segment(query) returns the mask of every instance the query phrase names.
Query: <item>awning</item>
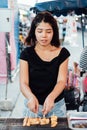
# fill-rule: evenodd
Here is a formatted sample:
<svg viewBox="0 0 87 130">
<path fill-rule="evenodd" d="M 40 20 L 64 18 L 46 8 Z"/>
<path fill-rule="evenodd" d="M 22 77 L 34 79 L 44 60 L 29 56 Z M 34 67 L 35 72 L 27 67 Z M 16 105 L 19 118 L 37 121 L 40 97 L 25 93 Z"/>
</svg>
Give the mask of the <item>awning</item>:
<svg viewBox="0 0 87 130">
<path fill-rule="evenodd" d="M 46 10 L 57 16 L 60 16 L 62 14 L 63 15 L 67 15 L 67 13 L 74 10 L 77 15 L 81 15 L 82 13 L 87 14 L 87 0 L 52 0 L 54 1 L 49 1 L 38 3 L 36 3 L 34 7 L 30 9 L 33 9 L 36 13 L 41 11 L 45 11 Z"/>
</svg>

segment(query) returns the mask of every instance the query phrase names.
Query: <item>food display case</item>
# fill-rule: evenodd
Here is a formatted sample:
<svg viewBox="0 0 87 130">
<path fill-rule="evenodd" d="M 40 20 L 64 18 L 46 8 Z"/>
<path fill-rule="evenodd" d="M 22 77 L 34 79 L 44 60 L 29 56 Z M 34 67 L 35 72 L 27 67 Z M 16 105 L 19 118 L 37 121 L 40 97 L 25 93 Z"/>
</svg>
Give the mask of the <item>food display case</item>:
<svg viewBox="0 0 87 130">
<path fill-rule="evenodd" d="M 67 113 L 68 125 L 70 129 L 75 130 L 87 130 L 87 112 L 69 112 L 71 113 Z"/>
</svg>

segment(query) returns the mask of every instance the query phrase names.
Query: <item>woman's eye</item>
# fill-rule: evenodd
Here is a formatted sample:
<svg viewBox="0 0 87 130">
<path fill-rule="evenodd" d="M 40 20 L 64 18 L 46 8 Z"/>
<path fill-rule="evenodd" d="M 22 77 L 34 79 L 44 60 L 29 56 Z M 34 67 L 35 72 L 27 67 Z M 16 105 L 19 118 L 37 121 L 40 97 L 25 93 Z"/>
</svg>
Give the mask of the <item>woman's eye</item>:
<svg viewBox="0 0 87 130">
<path fill-rule="evenodd" d="M 42 33 L 42 31 L 38 31 L 38 33 Z"/>
<path fill-rule="evenodd" d="M 47 33 L 51 33 L 49 30 Z"/>
<path fill-rule="evenodd" d="M 43 31 L 41 30 L 36 31 L 39 33 L 43 33 Z M 51 33 L 51 31 L 47 31 L 44 33 Z"/>
</svg>

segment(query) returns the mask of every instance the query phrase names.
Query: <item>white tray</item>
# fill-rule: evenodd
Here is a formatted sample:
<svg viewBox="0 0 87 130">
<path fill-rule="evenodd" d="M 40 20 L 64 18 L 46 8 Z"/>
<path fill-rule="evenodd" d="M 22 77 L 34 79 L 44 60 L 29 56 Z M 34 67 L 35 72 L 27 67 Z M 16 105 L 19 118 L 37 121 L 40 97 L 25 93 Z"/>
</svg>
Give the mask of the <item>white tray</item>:
<svg viewBox="0 0 87 130">
<path fill-rule="evenodd" d="M 73 130 L 87 130 L 87 112 L 68 112 L 67 114 L 68 124 L 69 128 Z M 81 126 L 84 125 L 85 126 L 86 124 L 86 127 L 84 128 L 80 128 L 80 126 Z M 76 128 L 75 125 L 79 125 L 79 128 Z"/>
</svg>

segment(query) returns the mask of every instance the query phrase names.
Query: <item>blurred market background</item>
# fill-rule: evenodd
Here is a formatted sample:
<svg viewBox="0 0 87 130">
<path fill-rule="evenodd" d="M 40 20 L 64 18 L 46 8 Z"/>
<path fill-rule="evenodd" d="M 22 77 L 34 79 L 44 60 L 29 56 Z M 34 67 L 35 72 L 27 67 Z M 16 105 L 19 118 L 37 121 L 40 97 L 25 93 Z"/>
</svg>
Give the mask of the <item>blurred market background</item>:
<svg viewBox="0 0 87 130">
<path fill-rule="evenodd" d="M 36 14 L 37 13 L 41 11 L 46 10 L 52 13 L 57 21 L 59 28 L 59 34 L 60 38 L 61 46 L 64 46 L 70 51 L 71 55 L 69 63 L 69 67 L 73 69 L 73 63 L 76 62 L 79 64 L 80 55 L 84 47 L 87 46 L 87 1 L 83 1 L 81 6 L 77 11 L 76 7 L 77 8 L 76 4 L 69 3 L 69 9 L 67 10 L 60 10 L 59 6 L 61 6 L 61 2 L 65 3 L 64 2 L 63 0 L 59 1 L 60 2 L 57 8 L 56 8 L 54 3 L 55 0 L 52 1 L 48 0 L 31 0 L 33 1 L 27 0 L 1 0 L 0 3 L 0 116 L 6 116 L 6 112 L 8 117 L 9 116 L 21 116 L 20 111 L 20 105 L 22 109 L 23 107 L 23 101 L 24 99 L 20 92 L 19 83 L 19 71 L 20 67 L 19 63 L 20 55 L 21 52 L 24 48 L 24 40 L 27 35 L 32 21 Z M 53 2 L 53 4 L 50 4 L 50 2 Z M 17 104 L 18 108 L 14 106 L 16 106 Z M 9 105 L 10 106 L 6 106 L 4 105 Z M 56 0 L 57 3 L 58 0 Z M 67 2 L 67 0 L 64 1 Z M 67 7 L 68 9 L 68 4 Z M 71 10 L 70 8 L 71 5 Z M 10 98 L 11 100 L 8 99 Z"/>
</svg>

